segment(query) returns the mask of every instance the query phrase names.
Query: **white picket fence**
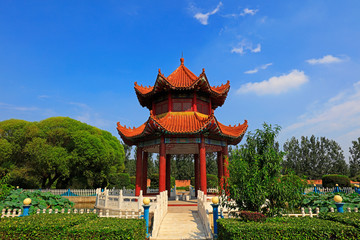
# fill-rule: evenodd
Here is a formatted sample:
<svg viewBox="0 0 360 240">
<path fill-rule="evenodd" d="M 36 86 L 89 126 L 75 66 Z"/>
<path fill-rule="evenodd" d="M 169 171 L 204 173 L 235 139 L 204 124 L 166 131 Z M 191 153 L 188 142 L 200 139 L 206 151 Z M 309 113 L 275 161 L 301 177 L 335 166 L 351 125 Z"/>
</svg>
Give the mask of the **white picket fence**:
<svg viewBox="0 0 360 240">
<path fill-rule="evenodd" d="M 321 193 L 330 193 L 335 192 L 336 187 L 331 188 L 317 187 L 316 186 L 317 191 L 319 191 Z M 354 193 L 355 191 L 355 189 L 351 187 L 339 187 L 339 191 L 345 193 Z M 314 187 L 308 187 L 310 188 L 305 188 L 305 191 L 303 192 L 307 193 L 314 192 Z"/>
<path fill-rule="evenodd" d="M 55 195 L 68 196 L 95 196 L 96 194 L 96 189 L 22 189 L 25 191 L 31 192 L 38 191 L 45 192 L 49 192 Z"/>
</svg>

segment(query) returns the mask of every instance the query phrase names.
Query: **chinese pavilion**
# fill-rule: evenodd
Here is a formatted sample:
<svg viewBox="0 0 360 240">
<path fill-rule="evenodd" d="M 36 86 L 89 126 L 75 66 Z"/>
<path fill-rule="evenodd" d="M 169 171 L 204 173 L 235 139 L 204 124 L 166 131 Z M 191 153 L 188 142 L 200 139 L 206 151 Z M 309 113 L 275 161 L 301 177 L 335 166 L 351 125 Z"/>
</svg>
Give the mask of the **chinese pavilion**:
<svg viewBox="0 0 360 240">
<path fill-rule="evenodd" d="M 146 194 L 147 180 L 148 153 L 159 153 L 159 192 L 167 190 L 170 195 L 170 160 L 171 154 L 194 154 L 195 184 L 195 190 L 201 189 L 206 195 L 207 191 L 206 166 L 206 152 L 217 152 L 218 172 L 218 177 L 220 181 L 229 175 L 227 168 L 228 164 L 228 145 L 237 145 L 243 137 L 248 126 L 246 121 L 236 126 L 226 126 L 220 123 L 214 115 L 214 110 L 224 104 L 230 87 L 229 81 L 225 84 L 215 87 L 210 86 L 204 69 L 198 77 L 184 66 L 184 59 L 180 58 L 181 65 L 166 78 L 159 70 L 154 86 L 146 87 L 135 83 L 135 91 L 140 104 L 150 110 L 150 115 L 147 121 L 137 128 L 128 128 L 117 123 L 118 133 L 127 145 L 137 145 L 136 162 L 136 181 L 135 196 L 139 195 L 141 189 Z"/>
</svg>

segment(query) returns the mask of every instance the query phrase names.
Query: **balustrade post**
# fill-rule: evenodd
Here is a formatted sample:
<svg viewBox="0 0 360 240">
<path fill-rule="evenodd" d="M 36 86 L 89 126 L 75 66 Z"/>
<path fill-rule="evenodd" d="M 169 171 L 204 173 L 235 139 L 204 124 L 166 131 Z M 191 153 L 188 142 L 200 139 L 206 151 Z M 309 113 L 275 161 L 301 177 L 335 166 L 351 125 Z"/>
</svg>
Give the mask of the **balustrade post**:
<svg viewBox="0 0 360 240">
<path fill-rule="evenodd" d="M 213 216 L 214 232 L 214 238 L 217 238 L 218 237 L 218 233 L 217 224 L 218 214 L 219 198 L 217 197 L 213 197 L 212 200 L 213 205 L 212 203 L 211 205 L 213 208 Z"/>
</svg>

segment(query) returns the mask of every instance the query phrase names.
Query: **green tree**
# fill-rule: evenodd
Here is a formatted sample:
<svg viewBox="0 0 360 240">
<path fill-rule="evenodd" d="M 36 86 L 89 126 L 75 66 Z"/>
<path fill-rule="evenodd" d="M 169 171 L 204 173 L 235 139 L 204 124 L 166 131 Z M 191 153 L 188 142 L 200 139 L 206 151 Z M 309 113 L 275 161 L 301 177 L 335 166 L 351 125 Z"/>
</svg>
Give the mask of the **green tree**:
<svg viewBox="0 0 360 240">
<path fill-rule="evenodd" d="M 305 175 L 309 179 L 320 179 L 323 175 L 335 173 L 337 174 L 348 175 L 349 169 L 344 157 L 343 152 L 339 144 L 335 141 L 322 137 L 318 138 L 313 135 L 310 138 L 302 136 L 300 142 L 294 136 L 284 144 L 284 150 L 286 153 L 283 165 L 285 169 L 292 169 L 297 175 Z"/>
<path fill-rule="evenodd" d="M 109 180 L 111 175 L 121 173 L 124 169 L 124 150 L 118 139 L 108 132 L 67 117 L 54 117 L 37 122 L 30 122 L 12 119 L 0 122 L 0 144 L 10 150 L 1 150 L 0 155 L 8 157 L 2 157 L 1 167 L 12 173 L 10 183 L 14 185 L 25 187 L 29 186 L 46 188 L 55 186 L 59 188 L 75 187 L 82 188 L 104 187 L 110 184 Z"/>
<path fill-rule="evenodd" d="M 301 188 L 303 185 L 302 181 L 291 173 L 287 175 L 287 181 L 282 180 L 281 173 L 282 169 L 281 165 L 284 153 L 278 150 L 278 144 L 275 140 L 280 130 L 279 126 L 272 127 L 264 122 L 263 129 L 257 129 L 254 133 L 248 132 L 246 141 L 247 142 L 232 151 L 232 158 L 229 162 L 229 168 L 230 176 L 226 181 L 225 193 L 228 193 L 227 199 L 232 199 L 237 203 L 233 206 L 228 202 L 224 202 L 229 207 L 234 207 L 242 210 L 246 210 L 258 212 L 262 212 L 268 215 L 273 215 L 278 213 L 286 207 L 286 203 L 291 206 L 300 200 L 302 196 Z M 265 203 L 267 207 L 262 207 Z"/>
<path fill-rule="evenodd" d="M 350 169 L 350 176 L 353 177 L 360 174 L 360 137 L 356 140 L 358 141 L 352 141 L 352 145 L 349 149 L 350 154 L 351 154 L 349 159 Z"/>
</svg>

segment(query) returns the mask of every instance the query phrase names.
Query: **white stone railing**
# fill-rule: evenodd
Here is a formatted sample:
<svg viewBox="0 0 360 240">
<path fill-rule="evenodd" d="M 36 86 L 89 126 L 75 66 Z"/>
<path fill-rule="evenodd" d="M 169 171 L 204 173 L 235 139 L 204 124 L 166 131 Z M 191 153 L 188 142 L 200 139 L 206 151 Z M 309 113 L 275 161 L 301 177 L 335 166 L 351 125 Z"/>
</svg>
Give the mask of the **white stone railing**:
<svg viewBox="0 0 360 240">
<path fill-rule="evenodd" d="M 137 211 L 142 208 L 143 200 L 143 196 L 142 191 L 140 191 L 140 195 L 138 197 L 134 196 L 125 196 L 122 189 L 121 190 L 117 189 L 106 189 L 102 192 L 100 188 L 98 189 L 97 190 L 97 194 L 96 199 L 95 208 L 101 209 L 118 210 L 132 210 Z M 156 197 L 149 197 L 150 201 L 152 202 L 156 202 Z M 151 207 L 149 211 L 153 210 Z"/>
<path fill-rule="evenodd" d="M 64 210 L 66 209 L 61 209 L 60 211 L 57 209 L 37 209 L 36 214 L 57 214 L 59 213 L 66 214 L 64 213 L 69 214 L 71 213 L 76 214 L 93 213 L 97 213 L 96 209 L 92 210 L 88 209 L 70 209 Z M 21 215 L 22 211 L 21 209 L 2 209 L 1 214 L 1 218 L 8 217 L 17 217 Z"/>
<path fill-rule="evenodd" d="M 198 190 L 197 201 L 198 208 L 198 212 L 199 214 L 205 229 L 205 233 L 207 238 L 212 238 L 212 232 L 209 219 L 209 214 L 210 210 L 212 212 L 211 207 L 212 209 L 211 202 L 211 198 L 207 197 L 202 191 Z"/>
<path fill-rule="evenodd" d="M 167 191 L 163 191 L 158 195 L 156 197 L 156 203 L 154 204 L 154 215 L 152 233 L 152 237 L 157 237 L 161 223 L 162 223 L 163 219 L 167 213 L 168 209 L 168 198 Z M 150 208 L 150 210 L 152 206 L 150 203 L 151 207 Z"/>
</svg>

